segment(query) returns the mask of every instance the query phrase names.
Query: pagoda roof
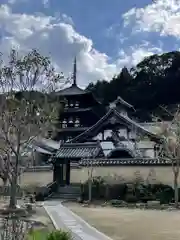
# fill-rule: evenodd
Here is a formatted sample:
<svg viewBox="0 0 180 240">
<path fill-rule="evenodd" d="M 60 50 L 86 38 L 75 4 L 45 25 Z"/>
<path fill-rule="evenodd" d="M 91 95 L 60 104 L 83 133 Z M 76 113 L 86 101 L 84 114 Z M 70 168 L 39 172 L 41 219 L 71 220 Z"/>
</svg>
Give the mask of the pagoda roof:
<svg viewBox="0 0 180 240">
<path fill-rule="evenodd" d="M 90 92 L 86 90 L 84 90 L 80 88 L 76 85 L 73 85 L 69 87 L 61 90 L 55 93 L 57 97 L 58 96 L 65 96 L 78 95 L 89 94 Z"/>
<path fill-rule="evenodd" d="M 101 146 L 100 146 L 99 142 L 88 142 L 84 143 L 64 143 L 56 153 L 54 157 L 55 158 L 61 158 L 65 159 L 69 158 L 70 159 L 75 158 L 79 159 L 86 158 L 92 158 L 97 157 L 102 150 Z"/>
<path fill-rule="evenodd" d="M 113 105 L 117 106 L 119 104 L 123 105 L 128 108 L 135 110 L 133 106 L 124 100 L 122 97 L 118 96 L 116 100 L 111 103 L 110 104 L 110 108 L 112 104 L 113 107 Z"/>
<path fill-rule="evenodd" d="M 116 122 L 123 123 L 131 128 L 134 128 L 148 136 L 153 139 L 158 140 L 160 139 L 160 137 L 154 133 L 146 129 L 138 123 L 133 120 L 126 115 L 120 112 L 114 107 L 115 108 L 110 108 L 108 112 L 96 123 L 85 131 L 76 137 L 71 140 L 71 142 L 77 142 L 84 141 L 88 136 L 93 137 L 100 132 L 100 131 L 104 125 L 115 121 Z"/>
</svg>

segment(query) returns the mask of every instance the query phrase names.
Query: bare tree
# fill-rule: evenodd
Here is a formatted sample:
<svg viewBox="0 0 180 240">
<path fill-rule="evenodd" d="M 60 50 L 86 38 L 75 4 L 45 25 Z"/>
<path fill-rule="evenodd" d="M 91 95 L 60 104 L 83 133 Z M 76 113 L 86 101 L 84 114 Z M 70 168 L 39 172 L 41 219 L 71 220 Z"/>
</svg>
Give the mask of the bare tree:
<svg viewBox="0 0 180 240">
<path fill-rule="evenodd" d="M 60 107 L 53 94 L 62 78 L 62 75 L 56 73 L 54 68 L 52 66 L 48 57 L 44 57 L 34 49 L 25 56 L 20 56 L 16 50 L 12 50 L 9 55 L 8 62 L 4 62 L 2 54 L 0 61 L 0 156 L 1 154 L 0 163 L 0 176 L 6 183 L 7 179 L 11 186 L 10 207 L 15 209 L 16 205 L 16 193 L 18 176 L 21 172 L 20 168 L 22 161 L 22 155 L 26 150 L 34 137 L 45 135 L 49 131 L 53 132 L 55 129 L 55 125 L 58 118 Z"/>
<path fill-rule="evenodd" d="M 93 166 L 93 162 L 91 159 L 90 161 L 87 167 L 88 167 L 88 196 L 89 204 L 92 200 L 92 185 L 93 181 L 92 183 L 93 179 L 93 170 L 94 170 Z"/>
<path fill-rule="evenodd" d="M 91 154 L 91 155 L 84 158 L 80 161 L 80 165 L 82 163 L 84 164 L 82 165 L 88 169 L 88 198 L 89 204 L 92 200 L 92 191 L 93 175 L 93 170 L 94 172 L 93 163 L 93 154 Z"/>
<path fill-rule="evenodd" d="M 172 168 L 174 177 L 174 185 L 175 197 L 174 195 L 175 203 L 175 207 L 178 208 L 179 193 L 178 192 L 178 181 L 180 166 L 180 110 L 179 106 L 177 112 L 171 117 L 173 118 L 171 122 L 162 122 L 157 125 L 159 125 L 159 129 L 158 134 L 159 135 L 161 139 L 161 143 L 159 151 L 159 158 L 161 158 L 167 161 L 172 164 Z"/>
</svg>

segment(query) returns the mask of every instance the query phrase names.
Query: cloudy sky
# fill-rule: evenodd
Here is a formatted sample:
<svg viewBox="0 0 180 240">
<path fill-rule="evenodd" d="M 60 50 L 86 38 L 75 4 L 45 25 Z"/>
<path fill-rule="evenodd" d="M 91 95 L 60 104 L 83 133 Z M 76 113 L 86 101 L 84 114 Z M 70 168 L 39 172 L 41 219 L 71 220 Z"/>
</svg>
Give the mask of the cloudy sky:
<svg viewBox="0 0 180 240">
<path fill-rule="evenodd" d="M 24 52 L 36 47 L 44 55 L 51 56 L 53 63 L 67 75 L 72 69 L 73 56 L 77 55 L 78 67 L 78 84 L 82 87 L 93 81 L 94 82 L 99 79 L 110 79 L 114 74 L 119 73 L 122 66 L 132 66 L 147 56 L 152 54 L 175 50 L 179 50 L 180 36 L 180 0 L 153 0 L 136 0 L 0 0 L 0 51 L 7 54 L 11 47 L 15 47 Z"/>
</svg>

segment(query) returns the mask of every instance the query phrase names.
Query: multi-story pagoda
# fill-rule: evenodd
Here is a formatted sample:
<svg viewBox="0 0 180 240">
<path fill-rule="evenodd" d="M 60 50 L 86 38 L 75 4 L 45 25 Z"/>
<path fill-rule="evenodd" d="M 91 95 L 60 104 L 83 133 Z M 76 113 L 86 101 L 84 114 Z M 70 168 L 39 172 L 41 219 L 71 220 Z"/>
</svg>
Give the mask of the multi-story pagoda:
<svg viewBox="0 0 180 240">
<path fill-rule="evenodd" d="M 74 62 L 73 77 L 73 81 L 71 86 L 62 90 L 61 90 L 56 93 L 60 101 L 63 100 L 64 104 L 64 110 L 62 114 L 61 112 L 60 119 L 60 124 L 56 136 L 55 140 L 62 140 L 63 142 L 68 141 L 85 131 L 91 126 L 95 124 L 103 115 L 105 111 L 104 107 L 96 100 L 91 92 L 82 89 L 77 86 L 77 81 L 76 74 L 77 76 L 76 58 Z"/>
</svg>

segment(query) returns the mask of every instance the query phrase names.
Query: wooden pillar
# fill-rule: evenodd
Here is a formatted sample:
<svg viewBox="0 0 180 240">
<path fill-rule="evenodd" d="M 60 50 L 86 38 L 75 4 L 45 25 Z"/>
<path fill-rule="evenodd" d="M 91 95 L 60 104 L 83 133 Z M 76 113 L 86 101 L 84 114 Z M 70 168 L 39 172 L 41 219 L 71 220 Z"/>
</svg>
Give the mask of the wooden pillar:
<svg viewBox="0 0 180 240">
<path fill-rule="evenodd" d="M 59 167 L 59 183 L 60 185 L 64 185 L 64 171 L 62 170 L 64 170 L 63 166 L 64 168 L 64 164 L 62 162 Z"/>
<path fill-rule="evenodd" d="M 57 179 L 56 178 L 56 174 L 57 168 L 55 164 L 53 167 L 53 181 L 54 183 Z"/>
<path fill-rule="evenodd" d="M 66 185 L 70 185 L 70 160 L 68 160 L 66 164 Z"/>
</svg>

